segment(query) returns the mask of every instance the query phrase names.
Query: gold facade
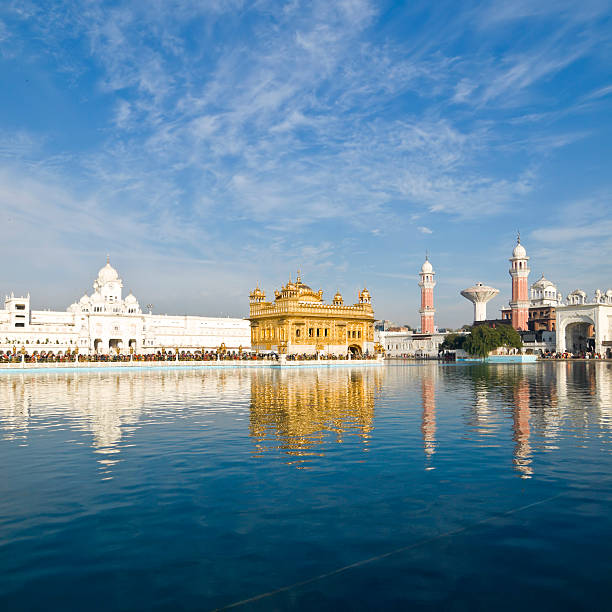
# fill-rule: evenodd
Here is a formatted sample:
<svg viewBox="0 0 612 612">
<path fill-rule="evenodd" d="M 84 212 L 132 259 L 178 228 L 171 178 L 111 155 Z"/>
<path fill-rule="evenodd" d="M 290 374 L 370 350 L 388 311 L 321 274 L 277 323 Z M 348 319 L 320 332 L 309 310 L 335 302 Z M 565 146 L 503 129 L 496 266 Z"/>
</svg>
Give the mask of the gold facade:
<svg viewBox="0 0 612 612">
<path fill-rule="evenodd" d="M 376 399 L 382 388 L 384 372 L 372 367 L 362 371 L 340 368 L 323 374 L 315 369 L 297 372 L 285 371 L 274 377 L 254 374 L 251 379 L 250 434 L 255 441 L 256 453 L 277 452 L 287 456 L 287 462 L 298 467 L 306 467 L 313 457 L 321 456 L 328 442 L 342 443 L 351 439 L 360 439 L 366 452 L 373 428 Z"/>
<path fill-rule="evenodd" d="M 345 305 L 341 294 L 337 292 L 331 304 L 323 303 L 323 290 L 314 291 L 303 283 L 298 272 L 296 282 L 289 281 L 280 291 L 276 290 L 274 302 L 265 301 L 265 294 L 258 286 L 250 295 L 251 346 L 256 350 L 271 350 L 283 353 L 310 353 L 321 352 L 339 355 L 349 352 L 356 355 L 374 351 L 374 315 L 369 292 L 365 288 L 358 293 L 358 301 L 352 305 Z"/>
</svg>

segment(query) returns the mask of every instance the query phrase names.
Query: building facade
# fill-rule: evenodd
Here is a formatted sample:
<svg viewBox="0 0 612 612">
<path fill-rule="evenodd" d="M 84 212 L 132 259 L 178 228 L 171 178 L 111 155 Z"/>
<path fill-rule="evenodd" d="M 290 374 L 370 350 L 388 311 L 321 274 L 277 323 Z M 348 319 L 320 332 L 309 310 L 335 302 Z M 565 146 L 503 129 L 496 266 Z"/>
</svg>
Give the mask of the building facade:
<svg viewBox="0 0 612 612">
<path fill-rule="evenodd" d="M 116 270 L 108 263 L 100 270 L 93 284 L 94 293 L 84 295 L 64 312 L 45 310 L 30 310 L 30 296 L 22 297 L 6 296 L 4 310 L 0 310 L 0 350 L 6 351 L 21 345 L 29 352 L 78 350 L 81 354 L 103 353 L 152 353 L 162 350 L 214 350 L 222 344 L 229 350 L 250 349 L 250 324 L 246 319 L 161 315 L 143 313 L 137 299 L 131 293 L 123 299 L 122 294 L 123 283 Z"/>
<path fill-rule="evenodd" d="M 437 358 L 439 354 L 439 348 L 447 334 L 436 332 L 432 334 L 422 334 L 411 331 L 400 332 L 390 331 L 376 331 L 375 341 L 384 348 L 386 357 L 395 358 Z"/>
<path fill-rule="evenodd" d="M 323 353 L 339 355 L 351 354 L 355 356 L 374 352 L 374 315 L 369 292 L 365 288 L 358 293 L 358 301 L 352 305 L 345 305 L 341 294 L 337 292 L 331 304 L 323 303 L 323 290 L 315 291 L 303 283 L 299 273 L 295 282 L 290 281 L 279 290 L 274 292 L 274 302 L 266 301 L 264 292 L 257 286 L 250 295 L 251 346 L 255 350 L 292 354 L 310 354 Z"/>
</svg>

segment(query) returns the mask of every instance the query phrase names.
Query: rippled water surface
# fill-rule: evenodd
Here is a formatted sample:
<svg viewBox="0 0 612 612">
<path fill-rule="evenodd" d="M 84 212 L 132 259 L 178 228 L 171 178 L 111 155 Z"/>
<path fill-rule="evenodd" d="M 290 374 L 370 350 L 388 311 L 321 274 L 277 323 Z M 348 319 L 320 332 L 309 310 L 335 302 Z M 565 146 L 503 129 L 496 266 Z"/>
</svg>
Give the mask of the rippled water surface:
<svg viewBox="0 0 612 612">
<path fill-rule="evenodd" d="M 299 369 L 294 371 L 256 369 L 212 370 L 0 373 L 0 610 L 49 610 L 211 609 L 238 603 L 248 609 L 336 609 L 409 608 L 492 609 L 608 609 L 612 583 L 612 364 L 602 362 L 472 366 L 411 365 Z"/>
</svg>

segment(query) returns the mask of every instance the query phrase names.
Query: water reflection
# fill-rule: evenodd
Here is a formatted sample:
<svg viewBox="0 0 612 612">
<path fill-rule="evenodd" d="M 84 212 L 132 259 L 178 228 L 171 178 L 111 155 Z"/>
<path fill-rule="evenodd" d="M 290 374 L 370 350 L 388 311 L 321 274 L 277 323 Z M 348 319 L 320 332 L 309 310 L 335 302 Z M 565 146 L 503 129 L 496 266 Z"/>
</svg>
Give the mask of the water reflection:
<svg viewBox="0 0 612 612">
<path fill-rule="evenodd" d="M 262 374 L 252 377 L 251 386 L 250 432 L 255 442 L 256 454 L 278 449 L 289 457 L 289 462 L 299 467 L 306 467 L 310 458 L 323 455 L 323 446 L 330 438 L 339 444 L 343 443 L 347 437 L 356 436 L 360 438 L 366 451 L 373 427 L 376 394 L 381 389 L 384 371 L 378 368 L 350 369 L 340 368 L 335 370 L 321 370 L 279 371 L 270 376 Z"/>
<path fill-rule="evenodd" d="M 156 422 L 167 417 L 176 418 L 184 407 L 211 400 L 211 406 L 222 406 L 248 394 L 248 377 L 244 371 L 229 372 L 221 370 L 199 371 L 156 371 L 111 372 L 6 374 L 0 377 L 0 423 L 3 439 L 21 440 L 25 444 L 30 427 L 43 428 L 66 428 L 91 434 L 90 441 L 103 473 L 109 476 L 111 467 L 119 461 L 118 455 L 130 436 L 140 427 L 143 418 Z"/>
<path fill-rule="evenodd" d="M 515 467 L 522 477 L 528 478 L 533 474 L 531 454 L 532 453 L 529 441 L 530 437 L 530 387 L 526 377 L 518 379 L 514 386 L 513 435 L 513 439 L 515 443 L 513 463 Z"/>
<path fill-rule="evenodd" d="M 435 453 L 436 449 L 436 385 L 435 380 L 437 369 L 429 367 L 423 371 L 421 379 L 422 417 L 422 425 L 421 429 L 423 438 L 424 451 L 428 460 Z M 433 469 L 432 465 L 427 467 Z"/>
<path fill-rule="evenodd" d="M 0 378 L 0 437 L 26 445 L 33 432 L 40 429 L 73 430 L 88 434 L 67 442 L 91 445 L 104 476 L 108 476 L 138 429 L 150 424 L 171 423 L 184 417 L 203 429 L 210 414 L 236 415 L 238 409 L 248 414 L 248 429 L 241 424 L 240 435 L 246 436 L 258 456 L 277 457 L 298 467 L 307 467 L 344 443 L 344 449 L 357 444 L 360 454 L 369 450 L 374 442 L 402 446 L 411 444 L 402 431 L 417 435 L 426 460 L 425 469 L 432 469 L 434 457 L 443 448 L 446 456 L 458 451 L 457 439 L 470 440 L 478 448 L 498 448 L 519 476 L 527 478 L 537 475 L 539 454 L 557 452 L 564 437 L 584 446 L 595 439 L 608 443 L 612 422 L 612 364 L 559 362 L 527 366 L 441 366 L 437 365 L 357 368 L 282 370 L 199 370 L 63 373 L 1 373 Z"/>
<path fill-rule="evenodd" d="M 460 376 L 463 381 L 471 382 L 474 401 L 468 404 L 466 423 L 473 432 L 476 440 L 486 437 L 500 445 L 504 427 L 504 410 L 511 409 L 513 452 L 513 465 L 519 476 L 529 479 L 534 473 L 534 452 L 559 451 L 558 440 L 563 436 L 571 436 L 587 442 L 594 426 L 609 431 L 612 427 L 612 363 L 582 363 L 560 362 L 523 367 L 482 365 L 466 368 L 466 372 L 459 373 L 456 369 L 446 368 L 442 370 L 445 379 L 444 384 L 448 386 Z"/>
</svg>

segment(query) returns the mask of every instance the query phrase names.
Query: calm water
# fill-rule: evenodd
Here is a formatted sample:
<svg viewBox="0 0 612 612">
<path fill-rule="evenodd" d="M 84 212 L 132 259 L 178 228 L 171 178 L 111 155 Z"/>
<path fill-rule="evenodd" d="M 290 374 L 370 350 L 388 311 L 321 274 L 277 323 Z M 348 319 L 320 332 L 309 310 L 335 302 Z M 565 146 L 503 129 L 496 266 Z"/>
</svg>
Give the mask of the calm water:
<svg viewBox="0 0 612 612">
<path fill-rule="evenodd" d="M 0 609 L 47 610 L 209 609 L 241 602 L 246 609 L 361 609 L 384 608 L 520 609 L 609 609 L 612 577 L 612 363 L 547 363 L 521 366 L 453 366 L 421 365 L 276 371 L 261 370 L 50 373 L 0 373 Z"/>
</svg>

